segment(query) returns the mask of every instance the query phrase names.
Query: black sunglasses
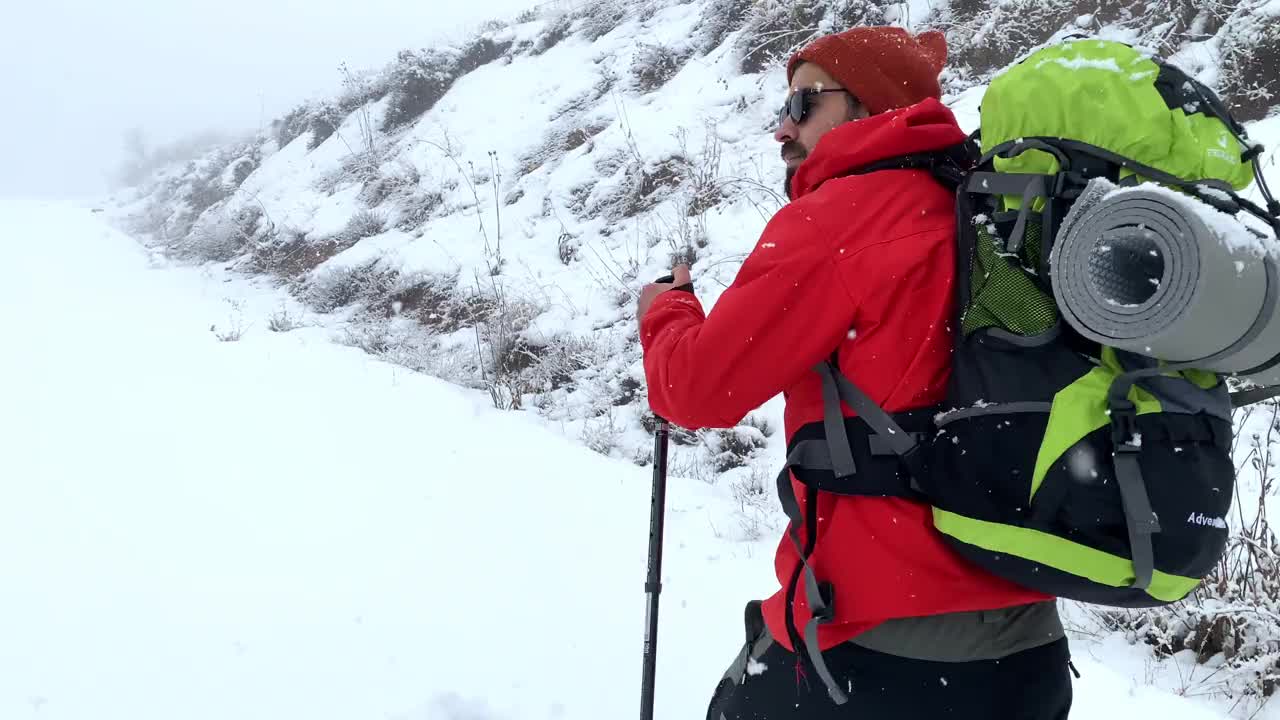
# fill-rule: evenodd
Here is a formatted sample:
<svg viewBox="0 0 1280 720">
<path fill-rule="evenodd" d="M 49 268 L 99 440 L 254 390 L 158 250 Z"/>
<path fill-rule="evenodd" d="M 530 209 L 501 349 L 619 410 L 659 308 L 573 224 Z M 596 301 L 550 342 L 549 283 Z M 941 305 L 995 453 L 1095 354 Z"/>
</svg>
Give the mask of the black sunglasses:
<svg viewBox="0 0 1280 720">
<path fill-rule="evenodd" d="M 848 92 L 845 88 L 826 89 L 804 88 L 791 93 L 786 99 L 778 114 L 778 125 L 782 124 L 788 116 L 797 124 L 801 124 L 814 105 L 816 96 L 824 93 L 839 92 Z"/>
</svg>

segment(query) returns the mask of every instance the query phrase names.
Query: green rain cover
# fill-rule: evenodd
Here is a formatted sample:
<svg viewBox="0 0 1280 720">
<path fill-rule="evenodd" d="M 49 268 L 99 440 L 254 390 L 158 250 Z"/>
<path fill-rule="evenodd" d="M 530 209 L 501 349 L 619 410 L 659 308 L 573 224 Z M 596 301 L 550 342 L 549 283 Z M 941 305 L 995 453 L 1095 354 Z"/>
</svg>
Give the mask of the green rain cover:
<svg viewBox="0 0 1280 720">
<path fill-rule="evenodd" d="M 1221 104 L 1211 91 L 1175 67 L 1125 44 L 1113 41 L 1091 39 L 1067 41 L 1038 50 L 993 78 L 980 105 L 983 151 L 1023 137 L 1067 138 L 1091 144 L 1187 180 L 1217 179 L 1228 183 L 1237 190 L 1244 190 L 1253 180 L 1251 164 L 1241 161 L 1242 148 L 1223 120 L 1216 116 Z M 1032 150 L 1011 159 L 995 158 L 995 170 L 1003 172 L 1050 174 L 1058 170 L 1056 158 L 1046 152 Z M 1006 198 L 1009 207 L 1016 207 L 1018 198 Z"/>
</svg>

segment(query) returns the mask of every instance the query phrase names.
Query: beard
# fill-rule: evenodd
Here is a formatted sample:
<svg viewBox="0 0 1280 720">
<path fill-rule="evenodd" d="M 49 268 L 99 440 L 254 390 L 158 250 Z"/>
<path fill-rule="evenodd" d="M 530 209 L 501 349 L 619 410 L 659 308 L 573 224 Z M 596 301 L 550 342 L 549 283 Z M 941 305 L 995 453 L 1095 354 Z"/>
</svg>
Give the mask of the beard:
<svg viewBox="0 0 1280 720">
<path fill-rule="evenodd" d="M 782 146 L 780 152 L 781 157 L 784 158 L 784 163 L 786 158 L 795 158 L 802 162 L 807 157 L 807 153 L 803 146 L 796 141 L 789 141 Z M 800 162 L 793 165 L 788 163 L 785 170 L 784 193 L 788 200 L 793 199 L 792 192 L 792 181 L 798 169 Z"/>
</svg>

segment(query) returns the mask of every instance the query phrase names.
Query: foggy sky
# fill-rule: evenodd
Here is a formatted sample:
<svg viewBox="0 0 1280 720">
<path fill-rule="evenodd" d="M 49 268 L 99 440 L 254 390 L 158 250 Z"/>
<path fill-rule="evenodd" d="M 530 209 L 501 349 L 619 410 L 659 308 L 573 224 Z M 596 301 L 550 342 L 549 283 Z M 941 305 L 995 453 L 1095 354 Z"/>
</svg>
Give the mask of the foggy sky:
<svg viewBox="0 0 1280 720">
<path fill-rule="evenodd" d="M 106 191 L 108 176 L 121 160 L 125 130 L 137 125 L 151 144 L 160 144 L 207 129 L 250 130 L 267 125 L 302 100 L 340 89 L 339 63 L 345 62 L 353 69 L 382 67 L 399 49 L 427 47 L 438 41 L 464 41 L 481 21 L 493 18 L 509 19 L 540 0 L 228 0 L 197 2 L 182 0 L 22 0 L 7 5 L 0 36 L 0 195 L 91 198 Z"/>
</svg>

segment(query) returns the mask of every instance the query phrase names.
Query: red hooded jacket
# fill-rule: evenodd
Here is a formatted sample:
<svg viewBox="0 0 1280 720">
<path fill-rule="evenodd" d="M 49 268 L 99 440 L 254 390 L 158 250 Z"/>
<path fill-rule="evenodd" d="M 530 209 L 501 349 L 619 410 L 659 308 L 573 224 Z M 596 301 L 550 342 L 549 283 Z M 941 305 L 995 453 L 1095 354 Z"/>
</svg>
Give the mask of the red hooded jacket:
<svg viewBox="0 0 1280 720">
<path fill-rule="evenodd" d="M 800 427 L 824 419 L 820 377 L 812 369 L 838 348 L 841 371 L 890 413 L 940 404 L 948 381 L 952 340 L 955 212 L 954 196 L 923 170 L 894 170 L 840 177 L 843 173 L 885 158 L 940 149 L 966 139 L 949 108 L 931 98 L 915 105 L 843 124 L 825 135 L 792 179 L 793 200 L 773 217 L 733 282 L 707 316 L 695 296 L 686 292 L 661 293 L 641 321 L 641 335 L 651 408 L 682 428 L 730 427 L 781 391 L 785 398 L 785 431 L 789 442 Z M 819 494 L 816 548 L 810 562 L 818 577 L 835 585 L 834 621 L 819 627 L 819 643 L 825 649 L 845 641 L 887 619 L 1006 607 L 1052 599 L 980 571 L 948 548 L 934 529 L 928 507 L 907 499 Z M 785 588 L 799 560 L 792 540 L 782 537 L 774 563 L 782 588 L 764 603 L 764 617 L 775 640 L 793 650 L 785 623 Z M 810 617 L 803 591 L 796 594 L 795 624 L 802 628 Z M 805 488 L 793 479 L 797 498 L 804 509 Z"/>
</svg>

